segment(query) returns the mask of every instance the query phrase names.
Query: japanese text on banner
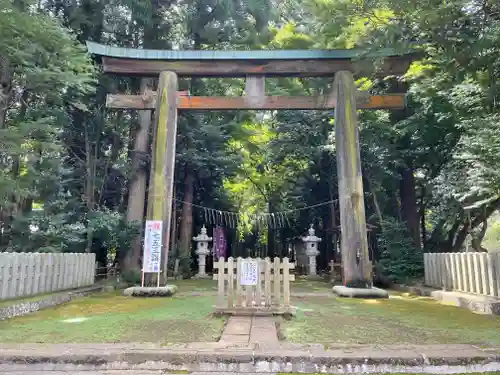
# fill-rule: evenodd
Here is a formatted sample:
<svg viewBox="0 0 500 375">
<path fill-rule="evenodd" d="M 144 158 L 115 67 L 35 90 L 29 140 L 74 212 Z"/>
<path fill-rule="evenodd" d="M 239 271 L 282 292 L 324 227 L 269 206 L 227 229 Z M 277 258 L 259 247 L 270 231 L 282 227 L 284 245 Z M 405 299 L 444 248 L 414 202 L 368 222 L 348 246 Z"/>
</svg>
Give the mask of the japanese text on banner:
<svg viewBox="0 0 500 375">
<path fill-rule="evenodd" d="M 143 272 L 148 273 L 156 273 L 160 271 L 161 254 L 162 246 L 162 221 L 146 221 L 144 244 Z"/>
</svg>

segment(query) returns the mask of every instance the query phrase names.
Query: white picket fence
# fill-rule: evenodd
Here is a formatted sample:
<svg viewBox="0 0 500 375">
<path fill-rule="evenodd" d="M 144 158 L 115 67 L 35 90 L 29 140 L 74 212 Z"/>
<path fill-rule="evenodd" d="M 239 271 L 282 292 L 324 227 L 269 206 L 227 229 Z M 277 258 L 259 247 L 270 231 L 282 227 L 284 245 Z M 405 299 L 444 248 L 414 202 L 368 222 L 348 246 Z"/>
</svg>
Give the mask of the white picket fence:
<svg viewBox="0 0 500 375">
<path fill-rule="evenodd" d="M 289 273 L 296 266 L 284 257 L 282 261 L 275 257 L 273 262 L 268 258 L 236 258 L 229 257 L 226 262 L 223 258 L 214 264 L 214 273 L 213 278 L 218 281 L 218 294 L 215 309 L 217 313 L 224 313 L 237 315 L 286 314 L 293 312 L 290 302 L 290 281 L 295 281 L 295 276 Z M 245 261 L 253 261 L 257 262 L 256 285 L 242 285 L 242 268 Z"/>
<path fill-rule="evenodd" d="M 94 284 L 95 270 L 95 254 L 67 253 L 62 254 L 54 253 L 0 253 L 0 300 L 22 297 L 87 286 Z"/>
<path fill-rule="evenodd" d="M 500 297 L 500 252 L 486 253 L 469 252 L 467 253 L 428 253 L 424 254 L 425 275 L 425 284 L 432 287 L 441 288 L 445 289 L 488 296 Z"/>
</svg>

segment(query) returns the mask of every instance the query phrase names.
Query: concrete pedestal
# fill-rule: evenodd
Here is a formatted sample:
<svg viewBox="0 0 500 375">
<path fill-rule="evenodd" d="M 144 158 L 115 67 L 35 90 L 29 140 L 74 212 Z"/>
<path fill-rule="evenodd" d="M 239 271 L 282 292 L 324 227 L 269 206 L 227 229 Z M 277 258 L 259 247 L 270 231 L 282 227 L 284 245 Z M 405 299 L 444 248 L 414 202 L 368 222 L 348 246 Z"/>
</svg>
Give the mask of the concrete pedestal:
<svg viewBox="0 0 500 375">
<path fill-rule="evenodd" d="M 198 257 L 198 269 L 199 267 L 198 273 L 193 277 L 196 279 L 209 279 L 212 277 L 206 274 L 206 258 L 209 252 L 207 251 L 197 251 Z"/>
<path fill-rule="evenodd" d="M 316 278 L 318 277 L 316 267 L 316 258 L 318 254 L 319 256 L 319 252 L 314 250 L 315 251 L 306 251 L 306 255 L 307 255 L 309 259 L 308 266 L 308 278 Z"/>
</svg>

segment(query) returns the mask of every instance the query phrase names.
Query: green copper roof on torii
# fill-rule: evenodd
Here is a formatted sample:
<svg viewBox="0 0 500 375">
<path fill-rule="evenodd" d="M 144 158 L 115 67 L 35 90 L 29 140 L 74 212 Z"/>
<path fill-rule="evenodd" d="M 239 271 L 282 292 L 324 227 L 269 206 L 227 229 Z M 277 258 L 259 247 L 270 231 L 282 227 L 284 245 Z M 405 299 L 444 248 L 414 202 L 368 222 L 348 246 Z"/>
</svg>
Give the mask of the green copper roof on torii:
<svg viewBox="0 0 500 375">
<path fill-rule="evenodd" d="M 209 60 L 253 60 L 257 61 L 262 60 L 333 60 L 337 59 L 341 60 L 361 58 L 376 58 L 384 57 L 403 56 L 392 49 L 382 49 L 375 52 L 367 52 L 362 49 L 313 50 L 262 50 L 214 51 L 204 50 L 200 51 L 188 50 L 157 50 L 126 48 L 110 46 L 87 41 L 87 48 L 90 54 L 116 58 L 148 60 L 193 60 L 198 61 Z"/>
</svg>

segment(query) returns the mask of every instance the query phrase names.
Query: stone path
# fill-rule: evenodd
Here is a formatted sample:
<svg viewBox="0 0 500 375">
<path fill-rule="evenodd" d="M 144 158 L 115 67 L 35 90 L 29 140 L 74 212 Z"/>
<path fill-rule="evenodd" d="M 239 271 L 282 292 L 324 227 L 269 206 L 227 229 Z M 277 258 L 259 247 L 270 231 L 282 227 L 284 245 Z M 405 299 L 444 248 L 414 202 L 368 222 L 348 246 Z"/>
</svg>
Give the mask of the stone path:
<svg viewBox="0 0 500 375">
<path fill-rule="evenodd" d="M 226 345 L 243 346 L 252 345 L 256 345 L 259 347 L 279 347 L 279 341 L 276 327 L 274 319 L 271 317 L 230 317 L 219 342 Z"/>
<path fill-rule="evenodd" d="M 77 370 L 46 371 L 42 366 L 36 365 L 23 366 L 17 365 L 5 365 L 0 372 L 0 375 L 76 375 L 155 375 L 176 374 L 163 370 L 118 370 L 90 371 L 85 370 L 81 371 Z M 189 375 L 231 375 L 242 374 L 238 372 L 219 372 L 216 374 L 213 372 L 191 372 Z M 245 375 L 276 375 L 273 373 L 245 373 Z"/>
</svg>

